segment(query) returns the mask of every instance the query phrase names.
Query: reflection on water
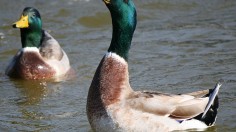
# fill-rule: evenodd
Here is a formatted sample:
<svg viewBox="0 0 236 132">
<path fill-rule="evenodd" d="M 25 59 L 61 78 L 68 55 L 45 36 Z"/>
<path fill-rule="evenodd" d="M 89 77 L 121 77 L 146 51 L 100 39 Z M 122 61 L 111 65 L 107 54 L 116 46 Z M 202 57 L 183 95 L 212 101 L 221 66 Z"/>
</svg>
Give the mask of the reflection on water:
<svg viewBox="0 0 236 132">
<path fill-rule="evenodd" d="M 87 93 L 95 70 L 100 60 L 109 46 L 112 32 L 110 15 L 107 8 L 102 1 L 92 0 L 71 0 L 51 1 L 42 0 L 20 1 L 13 0 L 10 2 L 6 0 L 0 0 L 0 68 L 0 131 L 91 131 L 86 114 L 86 105 Z M 198 0 L 188 0 L 176 1 L 156 0 L 136 1 L 138 20 L 137 28 L 134 34 L 133 43 L 130 51 L 129 66 L 131 86 L 136 90 L 156 90 L 174 93 L 185 93 L 198 90 L 212 88 L 219 79 L 226 80 L 219 93 L 220 107 L 216 125 L 206 130 L 207 132 L 222 131 L 236 131 L 236 105 L 235 101 L 236 71 L 236 19 L 235 15 L 236 9 L 236 1 L 232 0 L 223 1 L 221 0 L 210 1 Z M 21 46 L 19 30 L 12 29 L 11 25 L 19 16 L 25 6 L 32 6 L 40 10 L 43 23 L 43 27 L 51 33 L 59 42 L 68 55 L 76 74 L 73 78 L 67 79 L 60 82 L 48 81 L 27 81 L 11 79 L 4 75 L 4 70 L 10 59 Z"/>
<path fill-rule="evenodd" d="M 13 84 L 14 82 L 15 87 L 19 88 L 23 96 L 17 100 L 16 101 L 18 105 L 33 105 L 39 103 L 47 94 L 47 84 L 46 82 L 36 81 L 17 80 L 12 80 Z"/>
</svg>

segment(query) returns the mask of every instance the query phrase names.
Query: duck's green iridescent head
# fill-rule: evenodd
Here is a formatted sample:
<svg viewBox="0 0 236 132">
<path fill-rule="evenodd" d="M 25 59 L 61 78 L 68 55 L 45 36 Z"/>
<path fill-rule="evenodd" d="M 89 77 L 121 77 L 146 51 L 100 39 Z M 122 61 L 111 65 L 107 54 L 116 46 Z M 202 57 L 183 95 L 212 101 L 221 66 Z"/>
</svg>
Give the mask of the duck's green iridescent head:
<svg viewBox="0 0 236 132">
<path fill-rule="evenodd" d="M 24 48 L 27 47 L 38 47 L 40 46 L 43 32 L 42 27 L 42 23 L 40 13 L 35 8 L 29 7 L 27 7 L 24 9 L 19 21 L 15 22 L 13 25 L 14 28 L 20 28 L 21 34 L 22 47 Z"/>
<path fill-rule="evenodd" d="M 103 0 L 106 5 L 110 11 L 111 16 L 112 18 L 113 32 L 112 39 L 108 52 L 114 52 L 125 59 L 127 62 L 128 58 L 128 52 L 130 48 L 131 43 L 134 31 L 135 31 L 137 21 L 136 18 L 136 11 L 135 6 L 132 0 Z"/>
<path fill-rule="evenodd" d="M 23 11 L 23 12 L 19 21 L 15 22 L 13 25 L 14 28 L 40 28 L 41 30 L 42 26 L 41 17 L 39 12 L 37 12 L 39 11 L 31 7 L 26 7 Z"/>
<path fill-rule="evenodd" d="M 117 24 L 117 22 L 123 27 L 125 26 L 133 29 L 133 31 L 135 30 L 136 26 L 136 11 L 135 6 L 132 0 L 103 0 L 106 5 L 110 11 L 112 18 L 113 25 L 116 21 Z"/>
</svg>

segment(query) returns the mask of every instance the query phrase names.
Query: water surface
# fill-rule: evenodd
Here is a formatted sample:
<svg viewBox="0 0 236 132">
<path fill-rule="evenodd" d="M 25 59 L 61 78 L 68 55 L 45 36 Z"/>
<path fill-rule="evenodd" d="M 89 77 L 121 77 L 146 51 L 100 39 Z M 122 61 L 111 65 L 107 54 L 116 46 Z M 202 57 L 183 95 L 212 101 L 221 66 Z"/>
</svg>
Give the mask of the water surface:
<svg viewBox="0 0 236 132">
<path fill-rule="evenodd" d="M 100 60 L 108 48 L 111 38 L 111 21 L 108 10 L 101 0 L 62 0 L 58 1 L 48 0 L 33 0 L 29 1 L 19 0 L 1 0 L 0 3 L 0 72 L 0 131 L 91 131 L 86 114 L 86 100 L 89 87 L 96 68 Z M 155 90 L 173 93 L 182 93 L 212 88 L 219 79 L 226 80 L 219 94 L 220 106 L 216 126 L 206 130 L 210 132 L 217 131 L 236 131 L 236 104 L 235 100 L 236 94 L 235 90 L 236 82 L 236 2 L 233 0 L 222 1 L 224 0 L 207 1 L 201 0 L 196 1 L 192 0 L 172 1 L 168 0 L 153 0 L 141 1 L 135 0 L 138 16 L 138 24 L 134 36 L 129 58 L 130 79 L 132 87 L 136 90 Z M 40 10 L 43 21 L 43 27 L 47 30 L 56 38 L 67 53 L 70 59 L 72 67 L 76 70 L 76 77 L 72 79 L 59 82 L 31 81 L 27 81 L 12 79 L 8 78 L 4 73 L 5 68 L 11 58 L 21 46 L 19 30 L 11 28 L 11 24 L 19 18 L 22 11 L 25 6 L 32 6 Z"/>
</svg>

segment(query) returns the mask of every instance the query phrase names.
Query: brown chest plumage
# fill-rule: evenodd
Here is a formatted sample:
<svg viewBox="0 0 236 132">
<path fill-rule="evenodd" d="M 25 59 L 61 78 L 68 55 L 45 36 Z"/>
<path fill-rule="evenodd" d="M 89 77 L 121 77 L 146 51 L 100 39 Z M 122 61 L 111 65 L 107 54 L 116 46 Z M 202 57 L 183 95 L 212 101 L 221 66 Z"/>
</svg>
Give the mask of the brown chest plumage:
<svg viewBox="0 0 236 132">
<path fill-rule="evenodd" d="M 101 61 L 98 67 L 90 87 L 87 103 L 87 112 L 89 119 L 91 125 L 93 125 L 93 118 L 99 118 L 103 117 L 109 118 L 106 112 L 106 108 L 110 105 L 120 101 L 122 93 L 123 90 L 126 89 L 129 80 L 128 79 L 128 66 L 126 62 L 122 62 L 116 58 L 115 58 L 110 55 L 106 55 Z"/>
<path fill-rule="evenodd" d="M 42 60 L 42 59 L 39 55 L 32 52 L 25 52 L 27 53 L 22 53 L 16 58 L 16 62 L 13 69 L 14 69 L 10 75 L 8 76 L 15 77 L 19 77 L 25 79 L 47 79 L 52 78 L 55 74 L 55 70 Z"/>
</svg>

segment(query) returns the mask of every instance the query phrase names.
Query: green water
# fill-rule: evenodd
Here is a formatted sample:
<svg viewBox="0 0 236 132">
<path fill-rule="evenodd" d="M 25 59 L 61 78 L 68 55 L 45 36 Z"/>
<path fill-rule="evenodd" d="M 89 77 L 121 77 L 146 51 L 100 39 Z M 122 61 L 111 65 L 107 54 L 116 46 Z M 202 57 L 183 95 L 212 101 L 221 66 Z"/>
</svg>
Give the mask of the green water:
<svg viewBox="0 0 236 132">
<path fill-rule="evenodd" d="M 0 106 L 0 131 L 91 131 L 85 111 L 87 94 L 94 72 L 102 57 L 105 53 L 110 43 L 111 37 L 111 21 L 108 10 L 101 0 L 62 0 L 58 1 L 52 0 L 33 0 L 29 1 L 23 0 L 0 0 L 0 7 Z M 131 86 L 136 90 L 157 90 L 165 92 L 176 93 L 188 92 L 212 88 L 219 79 L 225 80 L 219 95 L 220 107 L 218 116 L 216 126 L 206 130 L 210 132 L 219 131 L 231 132 L 236 131 L 236 90 L 235 92 L 236 83 L 236 1 L 232 0 L 223 1 L 223 0 L 208 1 L 200 0 L 196 1 L 192 0 L 175 1 L 165 0 L 153 0 L 141 1 L 135 0 L 138 16 L 138 24 L 134 36 L 129 59 L 129 66 Z M 36 8 L 40 11 L 43 21 L 43 27 L 47 30 L 56 38 L 67 53 L 70 59 L 72 67 L 76 70 L 76 77 L 71 79 L 60 82 L 27 81 L 11 79 L 7 77 L 4 73 L 6 67 L 11 58 L 21 46 L 19 30 L 11 28 L 11 24 L 19 18 L 22 11 L 25 6 L 32 6 Z"/>
</svg>

